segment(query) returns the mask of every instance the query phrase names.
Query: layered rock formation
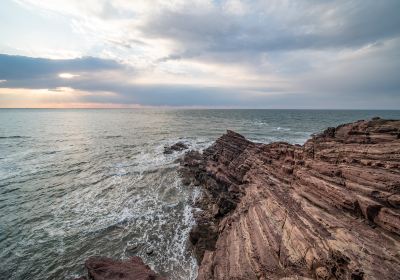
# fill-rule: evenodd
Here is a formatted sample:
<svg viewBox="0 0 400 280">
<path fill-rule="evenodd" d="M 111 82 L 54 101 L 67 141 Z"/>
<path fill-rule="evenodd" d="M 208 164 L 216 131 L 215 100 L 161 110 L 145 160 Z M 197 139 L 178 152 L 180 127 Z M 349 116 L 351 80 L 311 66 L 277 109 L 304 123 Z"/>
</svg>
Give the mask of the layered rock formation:
<svg viewBox="0 0 400 280">
<path fill-rule="evenodd" d="M 203 194 L 195 204 L 202 210 L 195 213 L 197 224 L 189 236 L 200 265 L 198 279 L 303 279 L 307 278 L 324 279 L 400 279 L 400 122 L 376 118 L 370 121 L 360 121 L 329 129 L 309 140 L 302 146 L 285 143 L 259 144 L 251 142 L 235 132 L 229 131 L 201 154 L 193 151 L 187 153 L 182 162 L 181 173 L 185 182 L 203 186 Z"/>
<path fill-rule="evenodd" d="M 133 257 L 127 260 L 114 260 L 109 258 L 103 257 L 92 257 L 85 262 L 85 266 L 88 272 L 88 278 L 82 277 L 76 280 L 92 279 L 93 280 L 166 280 L 151 270 L 149 266 L 145 265 L 140 257 Z"/>
</svg>

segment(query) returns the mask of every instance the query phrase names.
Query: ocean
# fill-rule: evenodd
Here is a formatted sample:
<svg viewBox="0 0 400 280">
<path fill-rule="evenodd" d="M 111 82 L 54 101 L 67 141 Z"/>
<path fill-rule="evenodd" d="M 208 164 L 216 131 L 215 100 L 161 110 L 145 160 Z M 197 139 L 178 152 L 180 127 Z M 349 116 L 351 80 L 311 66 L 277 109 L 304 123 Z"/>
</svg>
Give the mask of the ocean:
<svg viewBox="0 0 400 280">
<path fill-rule="evenodd" d="M 384 118 L 400 119 L 400 111 L 326 110 L 189 110 L 155 109 L 0 109 L 0 262 L 0 279 L 72 279 L 85 273 L 83 263 L 89 256 L 98 255 L 120 258 L 138 255 L 156 271 L 172 279 L 195 279 L 197 266 L 188 244 L 188 233 L 194 222 L 192 214 L 192 201 L 202 192 L 199 188 L 183 186 L 177 173 L 178 165 L 175 161 L 185 152 L 163 155 L 164 146 L 183 141 L 192 149 L 204 149 L 230 128 L 252 140 L 265 143 L 280 141 L 302 144 L 314 133 L 320 132 L 327 127 L 377 116 Z"/>
</svg>

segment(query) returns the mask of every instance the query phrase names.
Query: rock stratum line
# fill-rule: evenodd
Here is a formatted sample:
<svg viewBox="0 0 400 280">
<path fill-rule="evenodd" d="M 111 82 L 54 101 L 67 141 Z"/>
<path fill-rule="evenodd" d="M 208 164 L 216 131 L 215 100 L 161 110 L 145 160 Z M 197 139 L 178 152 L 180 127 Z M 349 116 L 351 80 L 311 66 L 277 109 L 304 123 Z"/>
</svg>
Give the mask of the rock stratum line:
<svg viewBox="0 0 400 280">
<path fill-rule="evenodd" d="M 253 143 L 237 133 L 229 131 L 202 153 L 190 150 L 182 159 L 180 172 L 186 184 L 200 185 L 203 191 L 201 196 L 195 203 L 198 210 L 194 213 L 197 224 L 189 234 L 199 265 L 198 280 L 225 279 L 366 279 L 400 279 L 400 121 L 375 118 L 370 121 L 360 121 L 327 129 L 322 133 L 314 136 L 302 146 L 279 142 L 268 144 Z"/>
</svg>

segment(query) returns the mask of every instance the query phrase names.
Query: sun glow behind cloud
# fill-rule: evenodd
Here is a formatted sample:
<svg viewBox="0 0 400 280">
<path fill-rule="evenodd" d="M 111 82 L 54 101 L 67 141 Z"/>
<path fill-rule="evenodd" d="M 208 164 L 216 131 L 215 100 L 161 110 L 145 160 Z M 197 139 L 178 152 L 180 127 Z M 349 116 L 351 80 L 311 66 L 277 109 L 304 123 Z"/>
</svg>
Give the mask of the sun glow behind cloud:
<svg viewBox="0 0 400 280">
<path fill-rule="evenodd" d="M 141 106 L 137 104 L 131 104 L 128 106 L 125 104 L 105 102 L 107 103 L 90 102 L 90 97 L 114 97 L 116 94 L 112 92 L 93 92 L 78 90 L 68 87 L 58 87 L 53 89 L 45 89 L 9 88 L 0 88 L 0 104 L 6 104 L 5 108 L 122 108 L 126 107 L 133 108 L 140 108 Z M 85 97 L 88 101 L 85 101 Z"/>
<path fill-rule="evenodd" d="M 92 94 L 91 99 L 80 97 L 80 102 L 95 103 L 140 104 L 144 106 L 206 106 L 269 107 L 288 108 L 293 107 L 340 108 L 383 107 L 398 108 L 400 83 L 396 73 L 400 72 L 400 64 L 397 58 L 400 51 L 400 19 L 395 11 L 400 9 L 399 0 L 374 1 L 370 0 L 336 0 L 332 1 L 294 0 L 283 1 L 273 0 L 220 0 L 133 1 L 127 0 L 102 1 L 58 0 L 18 0 L 0 3 L 0 53 L 24 56 L 8 58 L 6 64 L 0 60 L 0 87 L 29 89 L 67 87 L 79 92 L 114 92 L 114 97 Z M 0 107 L 4 106 L 9 101 L 3 100 Z M 44 61 L 39 58 L 52 58 Z"/>
<path fill-rule="evenodd" d="M 77 77 L 81 76 L 80 75 L 68 73 L 60 73 L 59 72 L 58 77 L 65 79 L 71 79 Z"/>
</svg>

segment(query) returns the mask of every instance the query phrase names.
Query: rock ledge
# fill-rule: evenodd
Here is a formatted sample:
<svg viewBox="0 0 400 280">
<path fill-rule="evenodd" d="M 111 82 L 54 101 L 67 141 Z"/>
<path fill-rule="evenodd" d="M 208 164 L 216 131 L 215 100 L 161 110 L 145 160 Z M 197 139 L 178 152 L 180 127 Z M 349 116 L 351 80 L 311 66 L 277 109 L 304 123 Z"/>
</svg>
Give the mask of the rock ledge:
<svg viewBox="0 0 400 280">
<path fill-rule="evenodd" d="M 110 258 L 104 257 L 90 257 L 85 263 L 85 267 L 88 272 L 88 278 L 84 277 L 79 278 L 75 280 L 91 279 L 96 280 L 162 280 L 167 280 L 160 276 L 150 269 L 150 267 L 144 264 L 144 263 L 140 257 L 133 257 L 127 260 L 114 260 Z"/>
<path fill-rule="evenodd" d="M 202 186 L 203 192 L 196 204 L 202 211 L 194 212 L 197 224 L 190 233 L 190 239 L 200 265 L 198 279 L 332 279 L 400 279 L 400 121 L 375 118 L 370 121 L 360 121 L 327 129 L 322 133 L 314 136 L 302 146 L 279 142 L 268 144 L 253 143 L 237 133 L 229 131 L 201 154 L 190 150 L 182 160 L 180 172 L 185 182 Z"/>
</svg>

